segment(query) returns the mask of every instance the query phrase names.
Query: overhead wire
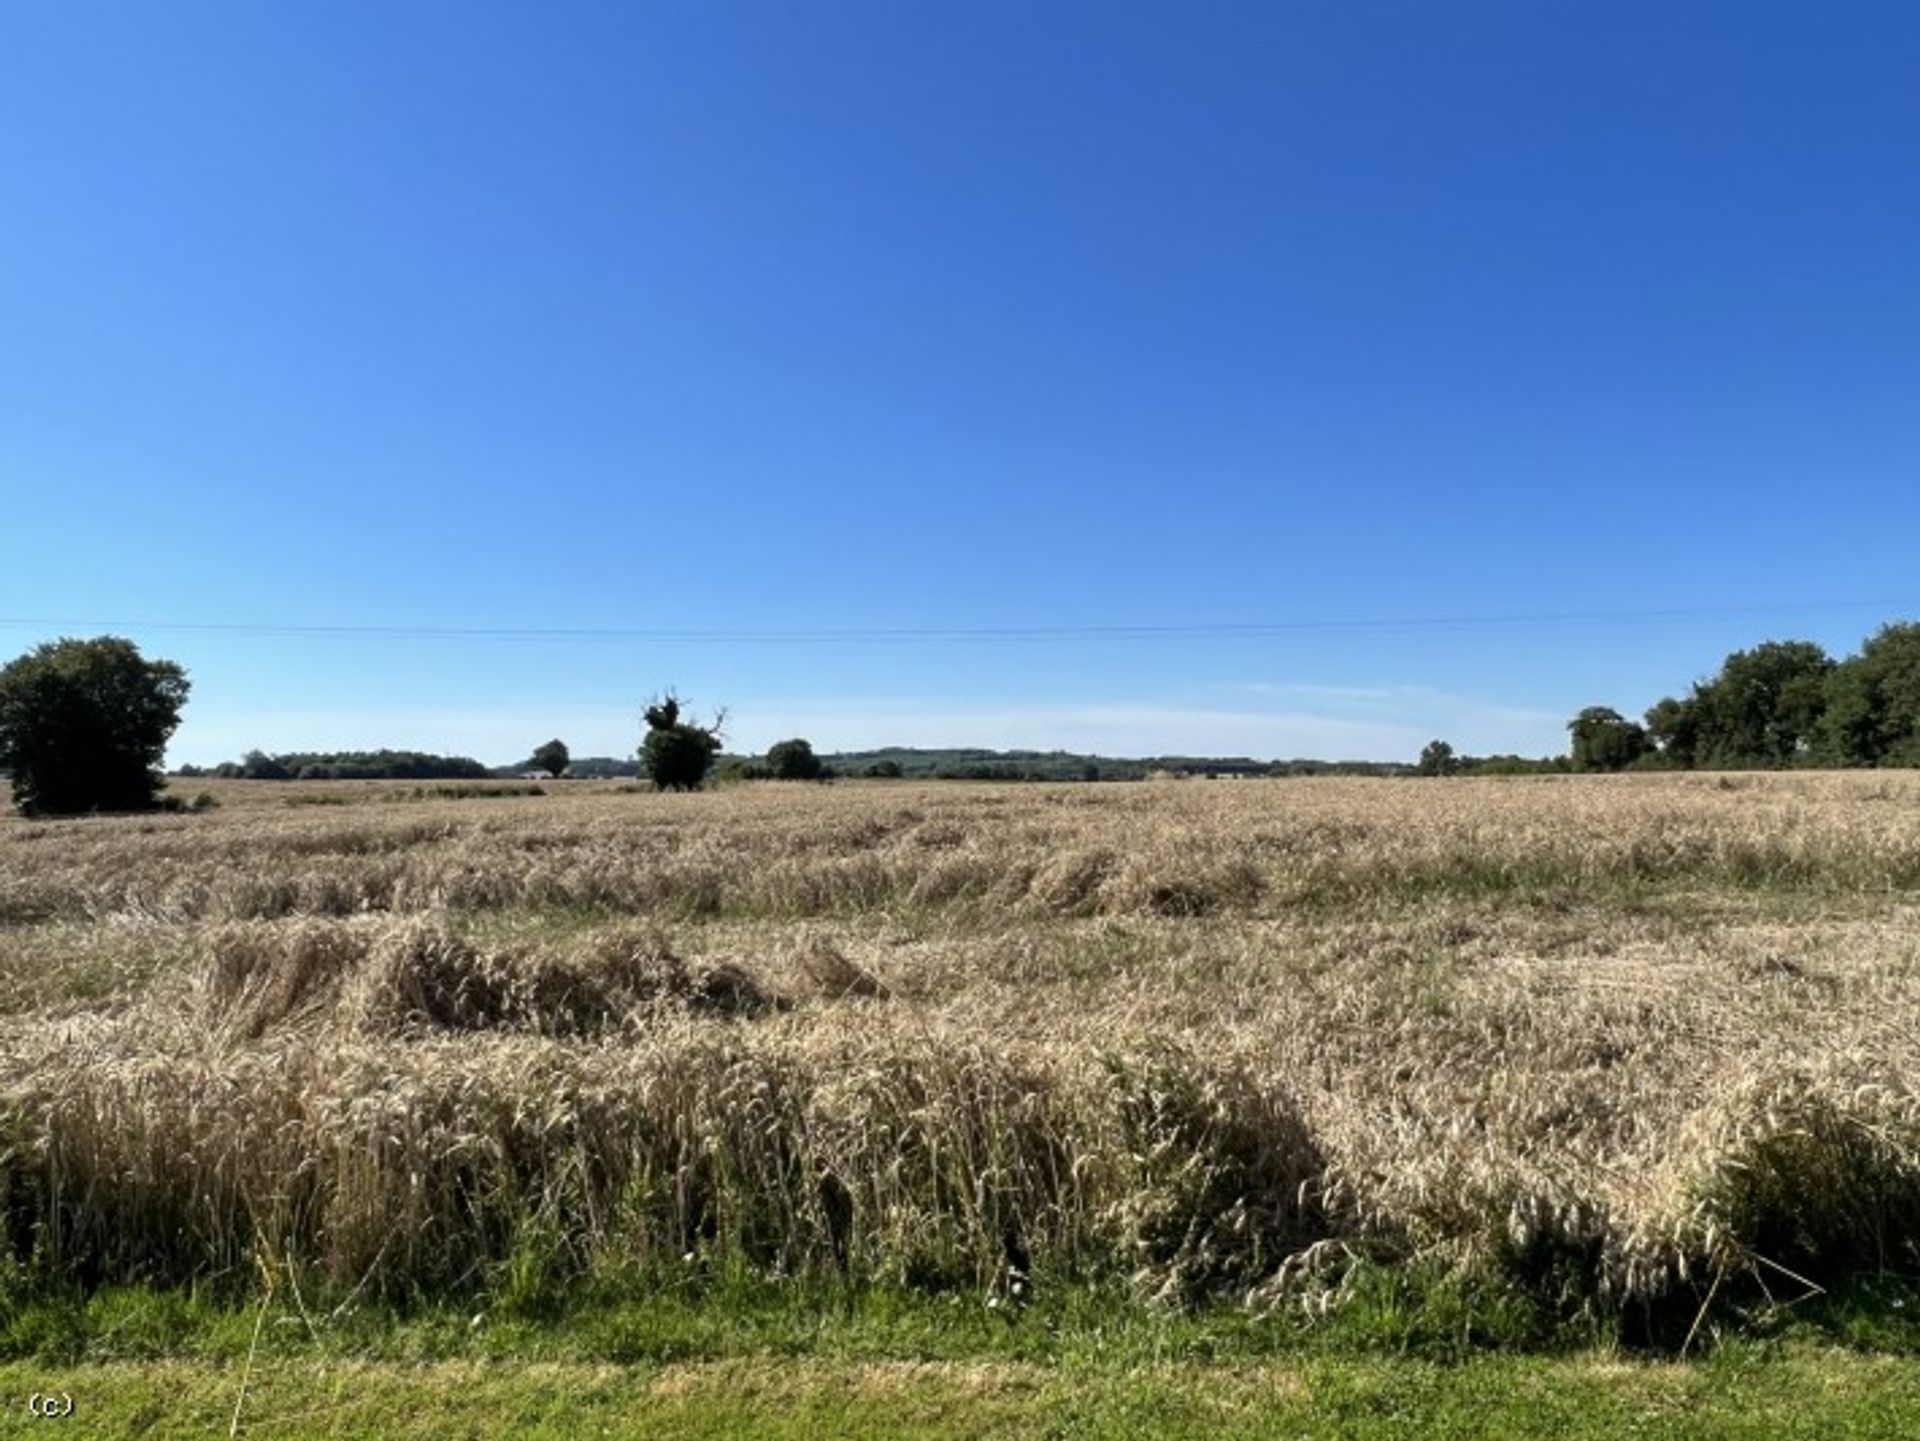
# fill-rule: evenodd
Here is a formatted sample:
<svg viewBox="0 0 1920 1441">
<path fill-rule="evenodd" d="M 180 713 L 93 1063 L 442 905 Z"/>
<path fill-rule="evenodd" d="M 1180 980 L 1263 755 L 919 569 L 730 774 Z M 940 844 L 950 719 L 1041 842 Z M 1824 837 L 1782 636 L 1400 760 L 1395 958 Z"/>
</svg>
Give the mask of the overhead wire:
<svg viewBox="0 0 1920 1441">
<path fill-rule="evenodd" d="M 829 627 L 806 628 L 635 626 L 457 626 L 422 624 L 324 623 L 0 616 L 0 627 L 57 631 L 121 631 L 376 641 L 461 640 L 555 643 L 584 642 L 788 645 L 1010 643 L 1272 639 L 1311 635 L 1457 633 L 1635 626 L 1869 610 L 1888 615 L 1920 608 L 1920 601 L 1896 600 L 1765 604 L 1378 617 L 1317 617 L 1240 621 L 1024 625 Z"/>
</svg>

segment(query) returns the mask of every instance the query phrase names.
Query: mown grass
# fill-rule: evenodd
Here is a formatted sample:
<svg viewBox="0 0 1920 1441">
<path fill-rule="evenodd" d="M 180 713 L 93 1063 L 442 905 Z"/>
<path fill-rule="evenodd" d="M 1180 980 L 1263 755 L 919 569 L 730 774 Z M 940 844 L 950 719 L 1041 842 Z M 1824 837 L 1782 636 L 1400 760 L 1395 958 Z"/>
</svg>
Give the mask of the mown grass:
<svg viewBox="0 0 1920 1441">
<path fill-rule="evenodd" d="M 1319 1359 L 1235 1368 L 1177 1365 L 1127 1369 L 743 1359 L 653 1368 L 535 1365 L 506 1369 L 461 1361 L 421 1365 L 351 1362 L 252 1371 L 190 1362 L 92 1364 L 60 1371 L 0 1364 L 0 1386 L 23 1436 L 59 1426 L 20 1417 L 19 1401 L 32 1391 L 55 1389 L 74 1396 L 73 1434 L 167 1438 L 209 1435 L 470 1438 L 483 1436 L 665 1438 L 956 1438 L 1089 1438 L 1233 1441 L 1237 1438 L 1348 1438 L 1352 1441 L 1648 1438 L 1652 1441 L 1866 1441 L 1909 1437 L 1920 1394 L 1920 1372 L 1908 1363 L 1796 1352 L 1738 1366 L 1625 1365 L 1606 1359 L 1482 1358 L 1454 1368 L 1390 1358 Z"/>
<path fill-rule="evenodd" d="M 1810 1318 L 1776 1341 L 1729 1343 L 1682 1365 L 1585 1345 L 1524 1352 L 1460 1345 L 1439 1302 L 1419 1335 L 1408 1336 L 1390 1310 L 1361 1304 L 1337 1333 L 1308 1332 L 1230 1312 L 1160 1315 L 1096 1293 L 1040 1301 L 1015 1320 L 976 1305 L 896 1293 L 831 1294 L 711 1281 L 625 1300 L 604 1296 L 527 1317 L 508 1307 L 315 1313 L 282 1294 L 262 1310 L 187 1295 L 117 1290 L 59 1304 L 41 1297 L 6 1311 L 0 1330 L 0 1393 L 17 1423 L 19 1402 L 33 1391 L 70 1393 L 83 1434 L 175 1437 L 238 1429 L 238 1435 L 414 1436 L 1335 1437 L 1891 1437 L 1908 1435 L 1920 1398 L 1920 1355 L 1910 1331 L 1881 1355 L 1840 1344 L 1833 1317 Z"/>
</svg>

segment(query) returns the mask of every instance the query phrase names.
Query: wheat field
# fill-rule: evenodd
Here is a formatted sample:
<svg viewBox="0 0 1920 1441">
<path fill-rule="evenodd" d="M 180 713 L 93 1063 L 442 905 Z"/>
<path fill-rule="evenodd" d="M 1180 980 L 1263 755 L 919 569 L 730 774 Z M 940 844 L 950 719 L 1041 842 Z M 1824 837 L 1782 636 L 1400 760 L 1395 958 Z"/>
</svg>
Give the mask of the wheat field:
<svg viewBox="0 0 1920 1441">
<path fill-rule="evenodd" d="M 1307 1316 L 1335 1310 L 1358 1266 L 1415 1266 L 1491 1278 L 1572 1311 L 1697 1310 L 1716 1295 L 1779 1304 L 1866 1273 L 1920 1269 L 1920 775 L 1872 774 L 1156 782 L 1110 786 L 752 785 L 691 796 L 562 783 L 543 795 L 457 796 L 381 784 L 216 783 L 204 814 L 0 825 L 0 1246 L 16 1274 L 62 1284 L 241 1284 L 275 1266 L 323 1295 L 425 1296 L 540 1277 L 623 1276 L 644 1287 L 686 1265 L 970 1292 L 1017 1304 L 1023 1288 L 1104 1276 L 1167 1306 L 1221 1299 Z"/>
</svg>

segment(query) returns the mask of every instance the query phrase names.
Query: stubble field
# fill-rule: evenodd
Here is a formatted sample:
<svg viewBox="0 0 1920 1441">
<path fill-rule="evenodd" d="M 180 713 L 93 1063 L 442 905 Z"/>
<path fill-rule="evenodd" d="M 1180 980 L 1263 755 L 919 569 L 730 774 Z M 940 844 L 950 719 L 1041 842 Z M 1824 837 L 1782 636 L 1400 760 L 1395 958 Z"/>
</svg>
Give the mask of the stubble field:
<svg viewBox="0 0 1920 1441">
<path fill-rule="evenodd" d="M 591 1283 L 645 1293 L 696 1272 L 962 1297 L 1015 1311 L 1069 1287 L 1104 1286 L 1164 1309 L 1224 1302 L 1312 1326 L 1385 1274 L 1451 1278 L 1558 1322 L 1582 1319 L 1666 1347 L 1756 1325 L 1823 1290 L 1920 1272 L 1920 776 L 1876 774 L 1174 783 L 1080 787 L 758 786 L 688 796 L 559 783 L 545 795 L 436 797 L 402 785 L 226 783 L 207 814 L 0 825 L 0 1175 L 8 1272 L 17 1288 L 254 1287 L 267 1275 L 327 1301 L 554 1295 Z"/>
</svg>

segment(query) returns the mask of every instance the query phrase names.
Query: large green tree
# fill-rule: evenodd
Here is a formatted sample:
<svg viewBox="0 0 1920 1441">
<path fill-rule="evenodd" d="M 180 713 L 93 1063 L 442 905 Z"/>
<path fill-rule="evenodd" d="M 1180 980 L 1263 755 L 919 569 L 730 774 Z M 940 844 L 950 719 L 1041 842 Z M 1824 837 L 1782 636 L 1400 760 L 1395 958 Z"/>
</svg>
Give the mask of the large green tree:
<svg viewBox="0 0 1920 1441">
<path fill-rule="evenodd" d="M 1690 768 L 1695 764 L 1698 750 L 1698 714 L 1692 698 L 1680 699 L 1665 696 L 1646 712 L 1644 728 L 1649 744 L 1665 762 L 1675 767 Z"/>
<path fill-rule="evenodd" d="M 1817 643 L 1772 641 L 1728 655 L 1715 676 L 1695 684 L 1685 698 L 1665 697 L 1647 711 L 1645 731 L 1653 748 L 1667 762 L 1681 767 L 1776 768 L 1811 762 L 1819 752 L 1834 663 Z"/>
<path fill-rule="evenodd" d="M 1695 687 L 1693 698 L 1696 763 L 1714 767 L 1784 767 L 1809 755 L 1818 734 L 1826 700 L 1826 682 L 1834 663 L 1820 646 L 1810 642 L 1769 642 L 1728 656 L 1715 678 Z"/>
<path fill-rule="evenodd" d="M 767 766 L 774 779 L 789 780 L 811 780 L 819 778 L 824 765 L 805 738 L 794 738 L 775 743 L 767 752 Z"/>
<path fill-rule="evenodd" d="M 1826 704 L 1820 728 L 1819 753 L 1825 762 L 1845 766 L 1920 766 L 1920 623 L 1887 624 L 1864 644 L 1859 654 L 1838 665 L 1828 676 L 1825 691 Z"/>
<path fill-rule="evenodd" d="M 64 639 L 44 644 L 0 670 L 0 768 L 10 772 L 14 803 L 27 815 L 51 815 L 152 809 L 163 785 L 160 764 L 190 687 L 183 669 L 171 661 L 147 661 L 129 640 L 105 635 L 91 640 Z"/>
<path fill-rule="evenodd" d="M 1646 734 L 1642 727 L 1625 719 L 1611 708 L 1596 706 L 1583 709 L 1568 725 L 1571 738 L 1571 764 L 1575 771 L 1616 771 L 1624 769 L 1640 758 L 1647 750 Z"/>
<path fill-rule="evenodd" d="M 552 777 L 558 777 L 567 770 L 570 762 L 570 752 L 564 742 L 555 738 L 535 748 L 530 757 L 530 768 L 544 770 Z"/>
</svg>

